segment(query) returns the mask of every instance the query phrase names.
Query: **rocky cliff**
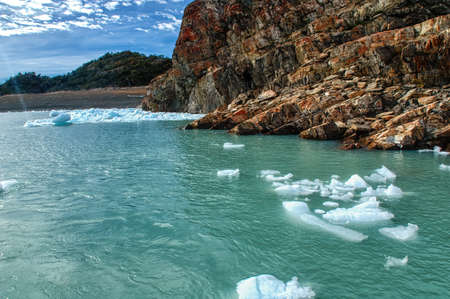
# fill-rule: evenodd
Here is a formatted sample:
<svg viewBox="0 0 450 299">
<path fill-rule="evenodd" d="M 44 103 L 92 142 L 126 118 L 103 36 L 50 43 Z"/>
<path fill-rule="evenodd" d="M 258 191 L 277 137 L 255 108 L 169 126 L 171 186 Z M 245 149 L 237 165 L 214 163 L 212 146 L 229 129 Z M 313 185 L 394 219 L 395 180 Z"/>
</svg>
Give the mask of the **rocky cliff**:
<svg viewBox="0 0 450 299">
<path fill-rule="evenodd" d="M 152 81 L 148 89 L 148 95 L 143 102 L 143 109 L 158 111 L 212 112 L 186 128 L 225 129 L 237 134 L 300 134 L 302 138 L 323 139 L 344 139 L 344 148 L 356 148 L 363 147 L 389 149 L 427 147 L 437 145 L 448 147 L 450 136 L 450 38 L 450 0 L 373 0 L 365 1 L 343 0 L 196 0 L 186 8 L 179 37 L 173 55 L 173 68 Z"/>
</svg>

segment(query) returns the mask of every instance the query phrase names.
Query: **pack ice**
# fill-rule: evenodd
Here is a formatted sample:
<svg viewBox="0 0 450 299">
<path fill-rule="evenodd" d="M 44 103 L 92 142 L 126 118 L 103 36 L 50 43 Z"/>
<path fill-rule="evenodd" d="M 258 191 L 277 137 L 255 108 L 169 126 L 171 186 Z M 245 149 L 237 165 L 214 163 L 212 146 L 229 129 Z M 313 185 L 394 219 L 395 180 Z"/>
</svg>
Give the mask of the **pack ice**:
<svg viewBox="0 0 450 299">
<path fill-rule="evenodd" d="M 318 228 L 333 234 L 339 237 L 349 241 L 356 242 L 360 242 L 367 238 L 367 236 L 354 230 L 339 226 L 328 223 L 315 216 L 311 214 L 307 204 L 303 202 L 293 201 L 283 201 L 283 207 L 291 214 L 297 219 L 304 223 Z"/>
<path fill-rule="evenodd" d="M 165 120 L 169 121 L 184 120 L 195 120 L 203 117 L 203 114 L 176 113 L 162 112 L 150 112 L 135 108 L 113 109 L 104 109 L 90 108 L 92 109 L 75 110 L 65 111 L 67 110 L 55 111 L 51 111 L 48 116 L 51 118 L 28 121 L 23 125 L 26 127 L 57 126 L 72 124 L 94 123 L 127 122 L 147 121 L 156 120 Z"/>
<path fill-rule="evenodd" d="M 309 287 L 300 286 L 297 277 L 293 277 L 289 282 L 285 283 L 271 275 L 263 274 L 264 275 L 255 276 L 238 282 L 236 290 L 239 296 L 239 299 L 301 299 L 314 298 L 316 293 Z"/>
<path fill-rule="evenodd" d="M 417 232 L 419 228 L 418 226 L 414 224 L 408 223 L 408 225 L 406 226 L 398 225 L 400 226 L 392 227 L 380 228 L 379 231 L 382 234 L 390 238 L 396 239 L 401 241 L 405 241 L 413 239 L 417 236 Z"/>
<path fill-rule="evenodd" d="M 366 223 L 379 221 L 388 220 L 395 216 L 389 212 L 383 210 L 379 207 L 379 203 L 374 196 L 366 201 L 351 208 L 337 208 L 329 211 L 323 215 L 323 218 L 333 223 L 339 224 L 362 223 Z"/>
</svg>

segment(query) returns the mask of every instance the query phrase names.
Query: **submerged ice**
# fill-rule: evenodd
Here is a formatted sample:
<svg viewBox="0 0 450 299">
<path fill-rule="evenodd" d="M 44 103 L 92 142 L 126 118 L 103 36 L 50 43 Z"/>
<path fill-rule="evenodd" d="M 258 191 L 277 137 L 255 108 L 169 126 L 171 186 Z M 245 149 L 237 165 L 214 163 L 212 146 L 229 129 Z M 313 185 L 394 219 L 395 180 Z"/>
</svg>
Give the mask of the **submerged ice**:
<svg viewBox="0 0 450 299">
<path fill-rule="evenodd" d="M 154 120 L 168 120 L 172 121 L 179 120 L 196 120 L 204 116 L 201 114 L 178 113 L 160 112 L 152 112 L 144 111 L 141 109 L 132 108 L 116 109 L 101 109 L 93 108 L 91 109 L 65 111 L 51 111 L 49 114 L 50 118 L 27 121 L 24 126 L 27 127 L 55 126 L 72 124 L 93 123 L 125 122 L 149 121 Z"/>
<path fill-rule="evenodd" d="M 405 241 L 414 239 L 417 235 L 417 232 L 419 228 L 418 226 L 414 224 L 408 223 L 408 225 L 406 226 L 398 225 L 400 226 L 392 227 L 380 228 L 379 231 L 382 234 L 390 238 L 396 239 L 401 241 Z"/>
<path fill-rule="evenodd" d="M 389 256 L 386 258 L 385 268 L 389 269 L 390 267 L 394 267 L 405 266 L 408 262 L 408 256 L 406 256 L 403 258 L 402 259 Z"/>
<path fill-rule="evenodd" d="M 271 275 L 264 274 L 257 276 L 248 278 L 237 283 L 237 287 L 236 290 L 239 296 L 239 299 L 302 299 L 313 298 L 315 295 L 314 291 L 309 287 L 304 287 L 299 284 L 297 277 L 293 277 L 289 282 L 285 283 Z"/>
</svg>

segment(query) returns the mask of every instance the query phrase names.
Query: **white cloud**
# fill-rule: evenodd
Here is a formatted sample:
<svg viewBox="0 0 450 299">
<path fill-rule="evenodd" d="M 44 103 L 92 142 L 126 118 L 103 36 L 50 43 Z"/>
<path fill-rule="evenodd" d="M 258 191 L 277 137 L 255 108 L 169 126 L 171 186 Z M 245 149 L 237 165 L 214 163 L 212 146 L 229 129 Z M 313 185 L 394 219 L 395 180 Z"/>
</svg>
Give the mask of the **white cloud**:
<svg viewBox="0 0 450 299">
<path fill-rule="evenodd" d="M 158 30 L 169 31 L 174 31 L 178 30 L 182 22 L 182 20 L 181 19 L 177 19 L 174 15 L 168 13 L 162 12 L 156 12 L 155 14 L 159 16 L 161 16 L 170 20 L 169 22 L 160 22 L 155 25 L 151 27 Z"/>
<path fill-rule="evenodd" d="M 115 1 L 111 1 L 109 2 L 108 2 L 104 5 L 107 10 L 115 10 L 116 8 L 119 4 L 119 2 Z"/>
</svg>

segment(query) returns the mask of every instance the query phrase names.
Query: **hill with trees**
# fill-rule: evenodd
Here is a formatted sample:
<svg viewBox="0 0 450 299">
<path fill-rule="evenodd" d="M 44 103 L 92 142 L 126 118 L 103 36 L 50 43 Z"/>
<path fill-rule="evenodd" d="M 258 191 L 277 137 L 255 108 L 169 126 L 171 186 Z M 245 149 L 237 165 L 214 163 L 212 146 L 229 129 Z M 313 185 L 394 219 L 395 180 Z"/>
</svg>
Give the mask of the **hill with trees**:
<svg viewBox="0 0 450 299">
<path fill-rule="evenodd" d="M 65 90 L 80 90 L 96 88 L 113 87 L 126 87 L 147 85 L 153 78 L 169 69 L 172 64 L 171 59 L 161 56 L 152 55 L 148 56 L 139 53 L 127 51 L 116 53 L 108 53 L 97 59 L 86 63 L 72 72 L 62 75 L 51 77 L 38 74 L 34 72 L 20 73 L 12 77 L 0 86 L 0 95 L 23 93 L 40 93 Z"/>
</svg>

